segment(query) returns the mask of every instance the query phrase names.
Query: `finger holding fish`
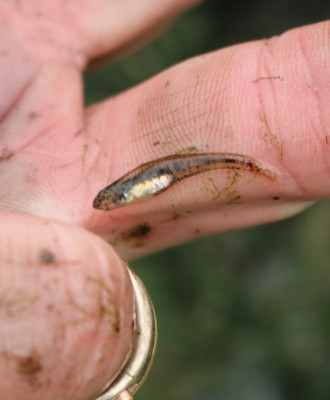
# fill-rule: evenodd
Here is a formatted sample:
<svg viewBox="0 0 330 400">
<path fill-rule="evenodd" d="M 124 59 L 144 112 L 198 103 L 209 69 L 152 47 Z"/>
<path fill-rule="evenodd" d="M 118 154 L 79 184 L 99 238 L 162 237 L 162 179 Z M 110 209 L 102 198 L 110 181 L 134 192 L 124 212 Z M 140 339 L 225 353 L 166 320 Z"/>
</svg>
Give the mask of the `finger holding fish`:
<svg viewBox="0 0 330 400">
<path fill-rule="evenodd" d="M 325 66 L 329 59 L 324 50 L 324 32 L 328 32 L 325 23 L 286 32 L 282 36 L 265 41 L 247 43 L 197 57 L 167 70 L 146 82 L 111 99 L 88 109 L 88 160 L 94 165 L 87 178 L 88 190 L 84 192 L 85 206 L 75 208 L 76 219 L 87 228 L 99 234 L 114 245 L 125 258 L 134 257 L 202 236 L 278 220 L 299 212 L 316 199 L 329 196 L 329 141 L 325 127 L 329 126 L 328 106 L 329 81 Z M 235 155 L 225 168 L 213 169 L 195 174 L 191 161 L 210 153 Z M 238 156 L 274 173 L 277 179 L 271 179 L 264 174 L 236 163 Z M 171 162 L 169 171 L 151 178 L 141 174 L 146 166 L 149 172 L 164 168 L 165 159 Z M 287 54 L 295 48 L 295 56 L 289 58 L 289 62 L 283 62 L 283 54 Z M 306 84 L 310 68 L 314 71 L 312 86 Z M 306 51 L 301 55 L 302 40 Z M 305 65 L 306 57 L 310 60 L 309 67 Z M 316 92 L 310 89 L 318 87 L 316 103 Z M 267 80 L 266 71 L 272 72 Z"/>
<path fill-rule="evenodd" d="M 101 191 L 94 200 L 94 205 L 100 218 L 99 223 L 99 233 L 127 258 L 132 258 L 195 238 L 231 229 L 268 222 L 291 215 L 306 206 L 296 202 L 288 204 L 276 195 L 278 187 L 279 171 L 266 163 L 237 154 L 219 153 L 204 153 L 195 155 L 187 154 L 170 156 L 145 163 L 130 171 Z M 164 176 L 170 178 L 161 181 Z"/>
</svg>

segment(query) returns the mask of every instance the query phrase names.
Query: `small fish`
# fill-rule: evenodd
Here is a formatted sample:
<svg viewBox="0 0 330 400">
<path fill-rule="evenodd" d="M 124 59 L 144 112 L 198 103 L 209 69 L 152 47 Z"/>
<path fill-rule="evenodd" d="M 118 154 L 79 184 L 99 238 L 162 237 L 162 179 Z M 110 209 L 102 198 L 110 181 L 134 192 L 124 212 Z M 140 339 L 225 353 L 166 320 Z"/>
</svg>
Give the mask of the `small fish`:
<svg viewBox="0 0 330 400">
<path fill-rule="evenodd" d="M 142 164 L 102 190 L 98 193 L 93 202 L 93 207 L 100 210 L 112 210 L 137 202 L 147 201 L 165 190 L 175 183 L 187 178 L 207 171 L 221 169 L 229 169 L 244 170 L 262 175 L 272 180 L 276 180 L 276 174 L 261 163 L 252 158 L 237 154 L 225 153 L 200 153 L 198 154 L 178 154 L 169 156 Z"/>
</svg>

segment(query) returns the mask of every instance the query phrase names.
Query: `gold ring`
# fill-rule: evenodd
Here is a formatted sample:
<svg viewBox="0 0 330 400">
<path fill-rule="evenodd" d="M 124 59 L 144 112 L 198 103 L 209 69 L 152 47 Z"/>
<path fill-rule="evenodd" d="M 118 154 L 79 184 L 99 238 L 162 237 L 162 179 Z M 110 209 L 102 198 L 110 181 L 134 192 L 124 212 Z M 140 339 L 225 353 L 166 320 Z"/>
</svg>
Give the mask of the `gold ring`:
<svg viewBox="0 0 330 400">
<path fill-rule="evenodd" d="M 134 292 L 134 315 L 133 342 L 131 352 L 125 365 L 113 379 L 109 381 L 95 400 L 132 400 L 137 392 L 144 382 L 149 372 L 155 355 L 157 340 L 157 325 L 155 312 L 149 295 L 144 285 L 139 277 L 128 267 L 128 269 Z"/>
</svg>

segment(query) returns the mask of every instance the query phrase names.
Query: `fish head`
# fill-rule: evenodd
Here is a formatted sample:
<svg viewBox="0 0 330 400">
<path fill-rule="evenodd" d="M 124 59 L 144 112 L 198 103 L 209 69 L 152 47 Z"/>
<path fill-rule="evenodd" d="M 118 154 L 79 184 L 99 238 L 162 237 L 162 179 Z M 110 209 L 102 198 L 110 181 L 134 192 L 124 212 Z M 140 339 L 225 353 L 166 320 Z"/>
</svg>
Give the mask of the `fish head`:
<svg viewBox="0 0 330 400">
<path fill-rule="evenodd" d="M 127 205 L 127 197 L 123 191 L 115 185 L 112 185 L 100 191 L 93 201 L 93 206 L 95 209 L 107 211 L 116 209 Z"/>
</svg>

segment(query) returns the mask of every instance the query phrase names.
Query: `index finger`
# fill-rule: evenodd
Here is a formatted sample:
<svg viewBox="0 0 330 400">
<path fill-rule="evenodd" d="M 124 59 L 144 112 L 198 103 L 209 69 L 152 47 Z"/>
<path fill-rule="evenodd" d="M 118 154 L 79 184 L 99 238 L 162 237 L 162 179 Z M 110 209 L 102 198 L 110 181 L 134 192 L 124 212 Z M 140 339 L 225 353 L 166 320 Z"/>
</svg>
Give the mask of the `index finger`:
<svg viewBox="0 0 330 400">
<path fill-rule="evenodd" d="M 329 117 L 327 110 L 329 102 L 329 22 L 292 30 L 276 38 L 235 46 L 189 60 L 162 73 L 146 83 L 90 109 L 89 113 L 90 135 L 102 142 L 95 163 L 95 180 L 91 186 L 91 200 L 99 190 L 144 162 L 170 155 L 192 151 L 201 152 L 221 152 L 242 154 L 265 163 L 275 170 L 278 178 L 275 183 L 260 178 L 252 180 L 246 173 L 232 186 L 234 176 L 218 171 L 189 178 L 148 202 L 108 212 L 96 211 L 90 215 L 86 225 L 112 242 L 126 256 L 140 255 L 196 237 L 221 231 L 273 221 L 293 214 L 303 209 L 310 200 L 329 196 L 329 141 L 328 137 Z M 212 192 L 224 192 L 220 202 Z M 240 202 L 232 202 L 238 195 Z"/>
</svg>

